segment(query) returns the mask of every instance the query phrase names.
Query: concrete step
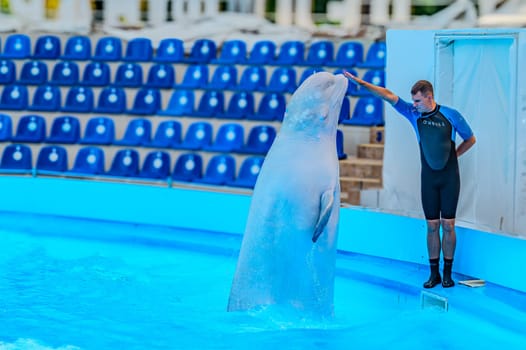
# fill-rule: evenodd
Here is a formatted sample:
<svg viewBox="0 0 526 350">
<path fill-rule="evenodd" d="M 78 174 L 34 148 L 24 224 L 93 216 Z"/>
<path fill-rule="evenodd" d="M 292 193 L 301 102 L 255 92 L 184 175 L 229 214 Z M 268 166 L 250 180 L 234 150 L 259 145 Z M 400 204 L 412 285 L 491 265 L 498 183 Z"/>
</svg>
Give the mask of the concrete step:
<svg viewBox="0 0 526 350">
<path fill-rule="evenodd" d="M 350 177 L 340 177 L 340 183 L 342 191 L 347 191 L 351 189 L 356 189 L 360 190 L 365 189 L 382 188 L 382 180 L 377 178 Z"/>
<path fill-rule="evenodd" d="M 362 144 L 358 145 L 358 157 L 361 158 L 374 159 L 379 160 L 383 160 L 384 148 L 384 144 L 374 143 L 370 143 L 368 144 Z"/>
<path fill-rule="evenodd" d="M 342 203 L 354 205 L 360 205 L 361 203 L 360 194 L 360 190 L 356 189 L 351 189 L 347 191 L 341 191 L 340 194 L 340 202 Z"/>
<path fill-rule="evenodd" d="M 385 128 L 382 126 L 374 126 L 369 129 L 370 130 L 369 143 L 376 144 L 384 144 L 385 140 Z"/>
<path fill-rule="evenodd" d="M 355 157 L 350 157 L 346 159 L 339 162 L 340 166 L 340 177 L 368 178 L 378 179 L 382 180 L 382 173 L 383 161 L 376 159 L 361 158 Z"/>
</svg>

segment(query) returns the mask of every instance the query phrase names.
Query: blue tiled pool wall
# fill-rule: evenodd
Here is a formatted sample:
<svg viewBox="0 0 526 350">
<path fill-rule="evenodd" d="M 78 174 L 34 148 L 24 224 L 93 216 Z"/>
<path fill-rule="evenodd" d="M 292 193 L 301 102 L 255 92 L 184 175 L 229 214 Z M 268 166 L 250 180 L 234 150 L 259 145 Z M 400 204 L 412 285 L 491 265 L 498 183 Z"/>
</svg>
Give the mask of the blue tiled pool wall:
<svg viewBox="0 0 526 350">
<path fill-rule="evenodd" d="M 0 183 L 3 199 L 0 203 L 0 211 L 6 213 L 29 213 L 121 222 L 220 232 L 237 235 L 243 234 L 251 199 L 250 195 L 196 189 L 174 188 L 116 182 L 105 182 L 70 179 L 1 176 Z M 425 246 L 425 220 L 357 208 L 340 208 L 338 250 L 419 264 L 427 267 L 427 254 Z M 526 281 L 521 278 L 526 261 L 526 241 L 518 238 L 490 233 L 459 226 L 457 230 L 458 241 L 454 268 L 455 272 L 520 291 L 526 292 Z"/>
<path fill-rule="evenodd" d="M 250 50 L 246 42 L 234 39 L 221 43 L 208 39 L 196 40 L 186 54 L 178 57 L 177 48 L 185 43 L 176 38 L 163 39 L 155 51 L 149 39 L 137 38 L 127 41 L 109 35 L 99 37 L 12 33 L 0 36 L 0 140 L 7 159 L 0 166 L 0 171 L 33 174 L 105 176 L 135 178 L 165 182 L 170 180 L 251 188 L 257 176 L 257 170 L 280 126 L 285 103 L 302 80 L 313 72 L 323 70 L 337 73 L 346 68 L 376 84 L 384 85 L 385 46 L 383 42 L 369 44 L 358 40 L 335 42 L 323 39 L 309 43 L 290 41 L 280 45 L 263 39 Z M 355 84 L 350 84 L 338 127 L 383 125 L 383 107 L 377 105 L 366 92 L 356 90 Z M 251 79 L 259 74 L 260 85 Z M 199 75 L 207 79 L 190 81 Z M 262 52 L 271 52 L 266 59 Z M 18 160 L 9 162 L 17 154 Z M 183 167 L 176 167 L 179 159 Z M 183 106 L 185 100 L 191 109 Z"/>
</svg>

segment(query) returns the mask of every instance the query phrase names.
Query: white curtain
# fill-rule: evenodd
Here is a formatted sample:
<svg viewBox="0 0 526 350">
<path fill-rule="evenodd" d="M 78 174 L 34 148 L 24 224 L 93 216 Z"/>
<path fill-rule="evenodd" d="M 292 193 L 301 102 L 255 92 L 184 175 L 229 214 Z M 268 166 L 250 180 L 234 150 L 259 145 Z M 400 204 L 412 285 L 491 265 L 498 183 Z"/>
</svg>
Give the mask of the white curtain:
<svg viewBox="0 0 526 350">
<path fill-rule="evenodd" d="M 514 134 L 516 119 L 513 107 L 516 101 L 515 80 L 516 76 L 515 63 L 509 60 L 515 52 L 512 39 L 478 40 L 466 39 L 455 41 L 453 51 L 454 66 L 452 104 L 462 112 L 468 120 L 477 138 L 477 142 L 473 149 L 476 152 L 469 152 L 459 159 L 462 183 L 458 214 L 459 219 L 495 231 L 513 232 L 514 216 L 515 142 Z"/>
</svg>

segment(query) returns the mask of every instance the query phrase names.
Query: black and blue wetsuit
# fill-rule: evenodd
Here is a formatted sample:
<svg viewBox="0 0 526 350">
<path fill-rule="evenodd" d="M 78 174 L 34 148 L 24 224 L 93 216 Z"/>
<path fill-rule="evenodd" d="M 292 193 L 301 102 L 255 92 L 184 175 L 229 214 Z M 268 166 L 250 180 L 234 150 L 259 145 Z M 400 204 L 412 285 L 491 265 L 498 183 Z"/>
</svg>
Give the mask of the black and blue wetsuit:
<svg viewBox="0 0 526 350">
<path fill-rule="evenodd" d="M 460 189 L 460 178 L 456 152 L 455 139 L 457 133 L 465 140 L 473 135 L 472 130 L 459 112 L 449 107 L 437 105 L 434 111 L 422 114 L 416 111 L 412 103 L 407 102 L 399 98 L 397 103 L 393 107 L 411 122 L 415 131 L 420 148 L 421 162 L 421 195 L 424 214 L 427 220 L 443 219 L 451 219 L 455 218 Z"/>
</svg>

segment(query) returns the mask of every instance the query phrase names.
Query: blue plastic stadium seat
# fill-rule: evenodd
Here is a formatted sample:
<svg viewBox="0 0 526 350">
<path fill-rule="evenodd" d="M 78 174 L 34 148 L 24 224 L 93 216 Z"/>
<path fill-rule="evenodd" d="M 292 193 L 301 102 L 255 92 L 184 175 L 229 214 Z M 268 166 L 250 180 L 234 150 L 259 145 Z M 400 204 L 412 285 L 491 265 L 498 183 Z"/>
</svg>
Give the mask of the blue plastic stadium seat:
<svg viewBox="0 0 526 350">
<path fill-rule="evenodd" d="M 255 111 L 255 99 L 253 94 L 249 92 L 240 91 L 231 95 L 226 111 L 223 113 L 216 116 L 220 118 L 233 119 L 244 119 L 254 115 Z"/>
<path fill-rule="evenodd" d="M 74 116 L 59 116 L 54 119 L 52 125 L 49 137 L 46 140 L 46 142 L 51 143 L 70 144 L 74 144 L 78 142 L 80 138 L 80 123 L 78 118 Z"/>
<path fill-rule="evenodd" d="M 358 41 L 349 41 L 340 44 L 334 60 L 325 64 L 326 66 L 349 69 L 355 67 L 359 63 L 363 62 L 364 55 L 364 51 L 363 44 Z"/>
<path fill-rule="evenodd" d="M 233 65 L 222 65 L 216 67 L 209 83 L 206 87 L 207 89 L 222 90 L 234 89 L 237 85 L 237 68 Z"/>
<path fill-rule="evenodd" d="M 116 37 L 109 36 L 107 37 L 102 37 L 98 39 L 93 56 L 92 55 L 92 60 L 105 61 L 120 61 L 122 58 L 122 42 L 120 38 Z"/>
<path fill-rule="evenodd" d="M 68 170 L 68 154 L 66 148 L 62 146 L 58 145 L 48 145 L 41 148 L 38 154 L 37 160 L 35 168 L 37 176 L 39 174 L 49 175 L 52 174 L 62 174 Z"/>
<path fill-rule="evenodd" d="M 144 178 L 160 180 L 166 180 L 170 177 L 171 163 L 171 159 L 170 154 L 164 151 L 154 151 L 147 154 L 142 166 L 140 170 L 139 177 Z"/>
<path fill-rule="evenodd" d="M 109 85 L 111 76 L 110 66 L 105 62 L 89 62 L 85 67 L 83 73 L 83 78 L 81 84 L 89 86 L 104 86 Z"/>
<path fill-rule="evenodd" d="M 365 81 L 377 86 L 385 87 L 385 74 L 384 70 L 372 69 L 365 72 L 362 78 Z M 358 88 L 351 94 L 354 96 L 372 96 L 373 94 L 368 90 L 362 87 L 363 88 Z"/>
<path fill-rule="evenodd" d="M 344 120 L 345 121 L 348 121 L 351 117 L 351 104 L 349 96 L 345 96 L 342 101 L 342 104 L 340 114 L 338 120 L 338 124 L 342 124 Z"/>
<path fill-rule="evenodd" d="M 138 151 L 134 149 L 127 148 L 125 149 L 121 149 L 116 152 L 113 158 L 110 168 L 106 173 L 106 175 L 122 177 L 137 177 L 139 174 L 140 166 L 139 155 Z"/>
<path fill-rule="evenodd" d="M 208 122 L 200 121 L 201 122 L 196 122 L 189 125 L 185 133 L 184 139 L 179 148 L 184 149 L 196 150 L 200 150 L 212 143 L 212 137 L 213 131 L 212 124 Z"/>
<path fill-rule="evenodd" d="M 115 127 L 113 119 L 106 117 L 95 117 L 88 120 L 85 128 L 84 137 L 80 141 L 80 143 L 85 144 L 109 145 L 113 143 L 115 138 Z"/>
<path fill-rule="evenodd" d="M 123 138 L 119 140 L 114 141 L 114 144 L 118 145 L 137 146 L 146 146 L 150 144 L 151 140 L 151 134 L 152 128 L 151 121 L 147 119 L 143 118 L 131 119 L 126 128 Z"/>
<path fill-rule="evenodd" d="M 307 53 L 306 58 L 303 64 L 309 66 L 324 66 L 331 62 L 333 62 L 334 58 L 334 45 L 332 41 L 326 40 L 321 40 L 312 43 L 309 48 Z"/>
<path fill-rule="evenodd" d="M 342 124 L 349 125 L 376 126 L 384 125 L 383 106 L 383 102 L 380 98 L 374 97 L 360 97 L 356 103 L 352 111 L 352 119 L 342 121 Z"/>
<path fill-rule="evenodd" d="M 168 120 L 160 122 L 157 128 L 155 134 L 149 146 L 153 147 L 168 148 L 177 148 L 180 146 L 182 139 L 182 126 L 180 122 L 173 120 Z"/>
<path fill-rule="evenodd" d="M 16 66 L 14 62 L 10 60 L 1 60 L 0 63 L 0 85 L 5 85 L 15 83 L 17 79 L 16 68 Z"/>
<path fill-rule="evenodd" d="M 172 175 L 172 180 L 177 181 L 191 182 L 202 177 L 203 173 L 203 160 L 201 155 L 197 153 L 183 153 L 177 158 Z"/>
<path fill-rule="evenodd" d="M 267 76 L 267 72 L 265 66 L 247 66 L 242 73 L 241 77 L 238 84 L 236 88 L 237 90 L 248 91 L 263 91 L 266 87 Z"/>
<path fill-rule="evenodd" d="M 79 67 L 77 63 L 72 61 L 63 61 L 57 63 L 53 68 L 52 74 L 49 83 L 51 84 L 63 86 L 71 86 L 79 84 L 80 74 Z"/>
<path fill-rule="evenodd" d="M 28 145 L 22 144 L 10 144 L 5 147 L 2 154 L 2 158 L 0 162 L 0 173 L 23 173 L 27 174 L 32 173 L 32 153 L 31 149 Z"/>
<path fill-rule="evenodd" d="M 364 61 L 356 63 L 356 67 L 362 68 L 377 69 L 381 69 L 385 68 L 386 60 L 386 42 L 382 41 L 372 43 L 369 47 Z"/>
<path fill-rule="evenodd" d="M 213 63 L 226 64 L 244 64 L 247 59 L 247 46 L 245 42 L 241 40 L 237 39 L 231 39 L 223 42 L 218 58 L 212 60 Z"/>
<path fill-rule="evenodd" d="M 253 116 L 246 118 L 251 120 L 274 121 L 282 121 L 283 119 L 286 108 L 286 99 L 284 95 L 280 93 L 266 93 L 261 99 L 259 103 L 258 108 L 256 112 Z"/>
<path fill-rule="evenodd" d="M 64 52 L 61 58 L 64 60 L 71 60 L 86 61 L 91 59 L 91 55 L 92 49 L 91 40 L 88 36 L 79 35 L 75 36 L 72 36 L 68 38 L 65 45 Z"/>
<path fill-rule="evenodd" d="M 247 64 L 254 65 L 262 65 L 271 64 L 274 62 L 276 55 L 276 45 L 273 41 L 269 40 L 261 40 L 256 42 L 250 51 L 248 55 Z"/>
<path fill-rule="evenodd" d="M 124 87 L 137 88 L 143 86 L 143 69 L 141 64 L 135 63 L 123 63 L 118 65 L 116 71 L 115 78 L 112 85 L 118 87 Z"/>
<path fill-rule="evenodd" d="M 224 112 L 224 106 L 225 102 L 224 93 L 221 91 L 209 90 L 202 94 L 202 95 L 197 108 L 194 112 L 192 116 L 203 117 L 214 117 L 221 116 Z"/>
<path fill-rule="evenodd" d="M 240 167 L 239 173 L 237 177 L 233 180 L 227 182 L 226 185 L 231 186 L 244 188 L 248 188 L 252 189 L 255 185 L 262 166 L 264 161 L 264 157 L 260 156 L 251 156 L 244 159 Z"/>
<path fill-rule="evenodd" d="M 113 84 L 119 87 L 141 87 L 143 83 L 143 70 L 141 65 L 137 63 L 123 63 L 118 66 Z"/>
<path fill-rule="evenodd" d="M 163 38 L 159 43 L 155 51 L 155 55 L 152 60 L 156 62 L 173 63 L 178 63 L 183 62 L 185 57 L 184 52 L 184 41 L 178 38 Z"/>
<path fill-rule="evenodd" d="M 105 172 L 105 154 L 103 149 L 96 146 L 86 146 L 80 149 L 79 149 L 75 157 L 74 165 L 67 173 L 78 175 L 103 175 Z"/>
<path fill-rule="evenodd" d="M 342 131 L 338 129 L 336 135 L 336 145 L 337 155 L 339 160 L 342 160 L 347 158 L 347 155 L 344 150 L 344 135 Z"/>
<path fill-rule="evenodd" d="M 29 36 L 25 34 L 10 34 L 5 40 L 4 48 L 0 56 L 1 58 L 14 59 L 27 59 L 31 57 L 31 40 Z"/>
<path fill-rule="evenodd" d="M 151 66 L 148 72 L 148 76 L 146 82 L 146 87 L 161 89 L 170 89 L 174 87 L 176 77 L 175 70 L 173 66 L 169 64 L 162 63 L 158 63 Z"/>
<path fill-rule="evenodd" d="M 43 116 L 37 115 L 25 115 L 20 117 L 18 123 L 16 132 L 12 139 L 15 142 L 40 143 L 45 141 L 46 135 L 46 122 Z"/>
<path fill-rule="evenodd" d="M 189 56 L 185 58 L 185 61 L 191 63 L 209 63 L 216 58 L 217 52 L 217 48 L 216 44 L 213 40 L 209 39 L 197 39 L 193 44 Z"/>
<path fill-rule="evenodd" d="M 184 74 L 182 82 L 178 84 L 176 82 L 175 87 L 180 88 L 205 89 L 208 84 L 209 78 L 209 69 L 207 65 L 191 65 L 187 67 L 187 68 Z"/>
<path fill-rule="evenodd" d="M 202 178 L 193 180 L 196 182 L 214 185 L 225 185 L 231 181 L 235 180 L 236 168 L 236 163 L 235 159 L 232 155 L 226 154 L 219 154 L 211 157 L 207 164 L 205 172 Z"/>
<path fill-rule="evenodd" d="M 153 54 L 153 48 L 152 44 L 151 39 L 143 37 L 131 39 L 127 44 L 124 57 L 122 59 L 123 61 L 140 62 L 148 62 L 152 60 Z"/>
<path fill-rule="evenodd" d="M 158 89 L 146 88 L 142 88 L 137 91 L 134 100 L 132 108 L 127 111 L 129 114 L 138 115 L 155 115 L 161 109 L 162 105 L 161 98 L 161 94 Z"/>
<path fill-rule="evenodd" d="M 305 69 L 304 69 L 299 80 L 297 85 L 300 86 L 307 78 L 316 73 L 324 71 L 321 67 L 309 67 Z"/>
<path fill-rule="evenodd" d="M 65 112 L 84 113 L 88 113 L 92 112 L 94 105 L 94 99 L 93 90 L 89 87 L 77 86 L 73 86 L 68 90 L 65 101 L 61 110 Z"/>
<path fill-rule="evenodd" d="M 184 47 L 184 43 L 182 39 L 176 38 L 165 38 L 160 40 L 158 47 L 157 47 L 153 61 L 159 62 L 170 63 L 179 63 L 184 61 L 185 56 Z"/>
<path fill-rule="evenodd" d="M 172 94 L 169 101 L 167 106 L 165 110 L 158 111 L 157 115 L 170 116 L 182 116 L 191 115 L 194 113 L 195 99 L 195 95 L 193 90 L 175 90 Z"/>
<path fill-rule="evenodd" d="M 273 126 L 269 125 L 257 125 L 251 128 L 248 136 L 247 141 L 238 152 L 241 153 L 256 154 L 265 155 L 270 148 L 277 134 L 276 130 Z"/>
<path fill-rule="evenodd" d="M 24 63 L 22 67 L 20 76 L 18 80 L 18 84 L 33 85 L 38 85 L 42 84 L 47 83 L 48 79 L 48 67 L 44 62 L 33 60 Z"/>
<path fill-rule="evenodd" d="M 39 85 L 36 89 L 33 95 L 33 100 L 31 104 L 27 108 L 28 110 L 37 111 L 59 111 L 61 107 L 61 91 L 59 87 L 51 85 Z"/>
<path fill-rule="evenodd" d="M 37 59 L 54 60 L 60 58 L 61 54 L 61 41 L 59 37 L 54 35 L 42 35 L 37 38 L 35 45 L 33 54 L 33 58 Z"/>
<path fill-rule="evenodd" d="M 0 98 L 0 110 L 23 110 L 27 109 L 28 105 L 28 91 L 27 86 L 15 84 L 7 85 L 3 88 L 1 97 Z"/>
<path fill-rule="evenodd" d="M 244 143 L 244 129 L 241 124 L 233 123 L 227 123 L 221 125 L 218 130 L 214 140 L 212 144 L 204 146 L 203 149 L 207 151 L 218 152 L 235 152 L 242 148 Z"/>
<path fill-rule="evenodd" d="M 118 114 L 125 113 L 127 107 L 127 103 L 126 94 L 123 88 L 110 86 L 102 89 L 99 94 L 97 106 L 94 108 L 94 112 L 104 114 L 108 113 L 111 114 Z"/>
<path fill-rule="evenodd" d="M 300 65 L 304 63 L 305 57 L 305 43 L 295 40 L 290 40 L 282 43 L 277 54 L 276 58 L 272 64 L 277 65 Z"/>
<path fill-rule="evenodd" d="M 273 92 L 288 93 L 292 93 L 296 90 L 297 86 L 296 81 L 296 72 L 295 68 L 286 66 L 288 67 L 277 67 L 273 72 L 270 78 L 269 84 L 267 86 L 263 91 Z"/>
<path fill-rule="evenodd" d="M 6 114 L 0 114 L 0 142 L 10 141 L 12 138 L 12 121 L 11 116 L 10 116 Z"/>
</svg>

